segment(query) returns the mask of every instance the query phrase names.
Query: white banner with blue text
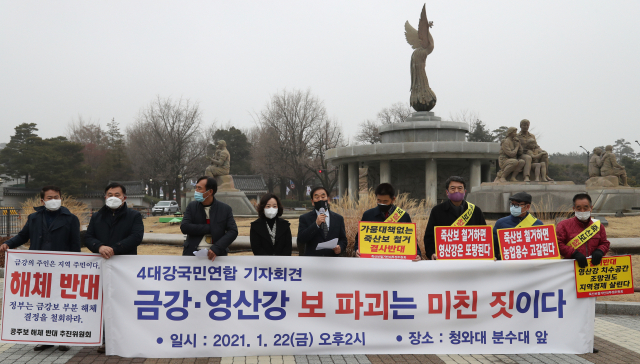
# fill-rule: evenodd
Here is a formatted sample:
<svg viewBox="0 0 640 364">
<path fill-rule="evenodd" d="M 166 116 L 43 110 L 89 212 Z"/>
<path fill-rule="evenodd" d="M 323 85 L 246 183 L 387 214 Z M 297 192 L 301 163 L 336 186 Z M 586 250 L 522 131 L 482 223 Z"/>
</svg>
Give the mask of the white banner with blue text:
<svg viewBox="0 0 640 364">
<path fill-rule="evenodd" d="M 102 266 L 104 259 L 98 254 L 66 252 L 18 250 L 6 251 L 4 287 L 2 301 L 2 327 L 0 335 L 0 341 L 9 343 L 73 345 L 80 346 L 96 346 L 102 343 Z"/>
<path fill-rule="evenodd" d="M 327 354 L 442 354 L 588 353 L 592 351 L 594 334 L 595 298 L 576 299 L 573 260 L 523 261 L 406 261 L 346 258 L 251 256 L 218 257 L 212 262 L 203 257 L 153 256 L 116 256 L 105 262 L 105 317 L 107 354 L 128 357 L 161 357 L 165 358 L 231 356 Z"/>
</svg>

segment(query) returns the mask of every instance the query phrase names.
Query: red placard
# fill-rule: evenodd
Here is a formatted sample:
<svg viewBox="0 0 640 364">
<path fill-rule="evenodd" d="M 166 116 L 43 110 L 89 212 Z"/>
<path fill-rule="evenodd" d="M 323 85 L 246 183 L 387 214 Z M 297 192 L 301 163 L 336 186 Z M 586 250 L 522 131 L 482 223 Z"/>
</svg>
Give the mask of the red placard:
<svg viewBox="0 0 640 364">
<path fill-rule="evenodd" d="M 560 259 L 556 234 L 554 225 L 542 225 L 523 228 L 499 229 L 497 232 L 502 260 L 520 260 L 543 259 Z"/>
<path fill-rule="evenodd" d="M 438 260 L 494 260 L 494 255 L 492 231 L 491 226 L 467 226 L 461 227 L 445 226 L 435 227 L 436 256 Z"/>
</svg>

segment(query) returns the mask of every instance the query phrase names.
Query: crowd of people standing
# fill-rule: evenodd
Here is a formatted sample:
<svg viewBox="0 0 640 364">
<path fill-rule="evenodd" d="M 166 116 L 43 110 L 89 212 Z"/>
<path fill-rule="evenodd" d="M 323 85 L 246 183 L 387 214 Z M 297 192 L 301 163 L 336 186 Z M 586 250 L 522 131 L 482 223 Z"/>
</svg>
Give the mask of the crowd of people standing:
<svg viewBox="0 0 640 364">
<path fill-rule="evenodd" d="M 180 228 L 186 236 L 182 256 L 192 256 L 197 250 L 206 249 L 208 258 L 213 261 L 219 256 L 228 256 L 229 248 L 238 235 L 238 229 L 230 206 L 216 199 L 217 183 L 214 177 L 202 177 L 196 182 L 194 200 L 186 206 Z M 91 217 L 83 243 L 91 252 L 99 254 L 106 260 L 116 255 L 137 255 L 137 247 L 143 242 L 144 226 L 141 214 L 127 206 L 126 187 L 118 183 L 111 183 L 105 189 L 105 205 Z M 55 186 L 44 186 L 40 191 L 41 203 L 28 217 L 26 224 L 17 235 L 0 245 L 0 254 L 29 242 L 30 250 L 80 252 L 81 246 L 79 219 L 62 205 L 62 190 Z M 330 192 L 323 187 L 315 187 L 310 192 L 313 209 L 299 217 L 296 245 L 300 256 L 333 257 L 345 256 L 347 247 L 347 237 L 344 218 L 331 209 Z M 588 193 L 574 195 L 573 202 L 574 216 L 557 224 L 557 240 L 562 257 L 576 260 L 581 268 L 587 267 L 587 258 L 591 256 L 593 265 L 598 265 L 609 248 L 605 227 L 591 217 L 592 202 Z M 482 226 L 487 225 L 481 208 L 465 200 L 467 190 L 464 178 L 453 176 L 446 180 L 444 187 L 447 199 L 434 207 L 431 211 L 424 236 L 425 260 L 437 260 L 434 229 L 439 226 Z M 282 218 L 284 209 L 278 196 L 269 193 L 262 196 L 257 209 L 259 217 L 250 224 L 250 244 L 254 255 L 292 256 L 293 251 L 293 236 L 290 222 Z M 377 205 L 364 212 L 360 221 L 411 223 L 410 214 L 395 205 L 396 191 L 390 183 L 381 183 L 375 190 Z M 495 260 L 500 260 L 501 256 L 497 241 L 497 230 L 542 225 L 530 212 L 532 196 L 524 191 L 510 197 L 510 215 L 497 220 L 493 228 Z M 593 224 L 598 224 L 597 232 L 581 245 L 568 244 Z M 354 248 L 356 258 L 361 256 L 357 235 Z M 35 351 L 46 350 L 54 345 L 36 345 Z M 418 246 L 414 261 L 422 260 L 422 253 Z M 104 353 L 106 348 L 102 345 L 97 352 Z M 69 350 L 69 346 L 59 346 L 59 350 Z"/>
</svg>

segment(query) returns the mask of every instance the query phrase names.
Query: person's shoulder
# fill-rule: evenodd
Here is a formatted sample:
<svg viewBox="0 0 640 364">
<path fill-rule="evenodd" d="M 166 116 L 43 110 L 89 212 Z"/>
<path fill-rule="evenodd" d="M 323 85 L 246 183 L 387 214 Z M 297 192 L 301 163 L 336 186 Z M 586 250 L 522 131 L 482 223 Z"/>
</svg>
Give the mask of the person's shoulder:
<svg viewBox="0 0 640 364">
<path fill-rule="evenodd" d="M 376 207 L 375 207 L 365 211 L 363 214 L 363 220 L 366 219 L 370 219 L 377 215 L 377 212 L 380 210 Z"/>
<path fill-rule="evenodd" d="M 59 209 L 61 209 L 61 214 L 65 215 L 70 219 L 73 221 L 78 220 L 79 222 L 79 220 L 78 216 L 74 214 L 67 208 L 63 206 Z"/>
<path fill-rule="evenodd" d="M 573 223 L 572 220 L 574 218 L 568 218 L 564 220 L 563 220 L 556 224 L 557 229 L 562 228 L 560 227 L 564 228 L 568 226 Z"/>
<path fill-rule="evenodd" d="M 198 204 L 202 204 L 199 202 L 194 200 L 190 202 L 189 203 L 187 206 L 188 209 L 194 209 L 196 208 Z"/>
<path fill-rule="evenodd" d="M 479 204 L 473 204 L 474 206 L 474 214 L 477 210 L 477 212 L 482 212 L 481 208 L 479 208 L 481 207 L 477 205 Z M 467 208 L 469 203 L 467 200 Z"/>
<path fill-rule="evenodd" d="M 251 226 L 256 225 L 264 220 L 260 217 L 250 223 Z"/>
<path fill-rule="evenodd" d="M 313 209 L 312 210 L 299 216 L 299 221 L 301 221 L 311 219 L 315 220 L 317 215 Z"/>
<path fill-rule="evenodd" d="M 287 225 L 285 226 L 289 226 L 292 224 L 289 221 L 280 217 L 277 218 L 277 223 L 282 224 L 283 226 Z"/>
<path fill-rule="evenodd" d="M 141 217 L 141 213 L 137 210 L 129 207 L 127 208 L 128 214 L 130 214 L 131 216 L 135 216 L 140 215 Z"/>
<path fill-rule="evenodd" d="M 232 211 L 232 210 L 231 206 L 221 201 L 216 199 L 215 202 L 215 203 L 217 206 L 217 208 L 227 211 Z"/>
<path fill-rule="evenodd" d="M 339 214 L 330 210 L 329 213 L 330 217 L 332 218 L 336 217 L 335 218 L 343 219 L 343 217 Z"/>
<path fill-rule="evenodd" d="M 447 207 L 448 201 L 444 201 L 436 205 L 432 208 L 432 212 L 434 211 L 438 211 L 445 210 Z"/>
<path fill-rule="evenodd" d="M 510 216 L 505 216 L 507 217 L 503 217 L 497 220 L 494 226 L 497 228 L 500 228 L 506 225 L 510 220 Z"/>
</svg>

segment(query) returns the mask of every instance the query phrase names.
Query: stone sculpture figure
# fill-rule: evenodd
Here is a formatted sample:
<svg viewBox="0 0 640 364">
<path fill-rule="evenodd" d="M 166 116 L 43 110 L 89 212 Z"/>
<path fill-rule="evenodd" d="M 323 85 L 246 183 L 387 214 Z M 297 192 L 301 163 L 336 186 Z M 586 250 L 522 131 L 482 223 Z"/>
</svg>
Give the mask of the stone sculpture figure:
<svg viewBox="0 0 640 364">
<path fill-rule="evenodd" d="M 602 158 L 602 166 L 600 170 L 602 176 L 617 176 L 619 180 L 619 185 L 628 187 L 627 180 L 627 176 L 626 172 L 625 167 L 617 163 L 617 159 L 615 154 L 613 153 L 613 149 L 611 145 L 607 145 L 605 148 L 605 152 Z"/>
<path fill-rule="evenodd" d="M 507 128 L 507 136 L 501 143 L 501 147 L 499 157 L 499 165 L 501 170 L 499 172 L 499 182 L 507 182 L 507 178 L 511 175 L 510 182 L 516 182 L 516 176 L 523 168 L 525 164 L 525 160 L 518 159 L 518 155 L 522 154 L 522 147 L 520 141 L 517 136 L 517 128 L 513 127 Z"/>
<path fill-rule="evenodd" d="M 205 171 L 205 175 L 209 177 L 217 177 L 222 176 L 229 175 L 230 167 L 230 155 L 226 147 L 226 142 L 223 140 L 219 140 L 216 146 L 216 151 L 213 157 L 206 157 L 211 161 L 211 165 L 207 167 Z"/>
<path fill-rule="evenodd" d="M 520 140 L 523 150 L 521 158 L 526 162 L 523 168 L 523 176 L 525 182 L 530 182 L 530 177 L 531 165 L 534 163 L 541 163 L 541 176 L 536 176 L 536 181 L 542 180 L 542 182 L 553 181 L 549 176 L 546 176 L 546 170 L 549 165 L 549 160 L 548 153 L 540 148 L 536 140 L 536 136 L 529 132 L 530 121 L 524 118 L 520 123 L 520 133 L 518 133 L 518 139 Z"/>
<path fill-rule="evenodd" d="M 593 154 L 590 158 L 589 163 L 589 177 L 601 177 L 601 168 L 603 165 L 603 152 L 601 148 L 597 147 L 593 149 Z"/>
<path fill-rule="evenodd" d="M 435 105 L 437 100 L 435 94 L 429 86 L 428 80 L 425 69 L 426 58 L 434 50 L 434 42 L 429 30 L 433 26 L 433 22 L 429 22 L 426 15 L 425 5 L 422 10 L 417 30 L 410 25 L 408 21 L 405 24 L 405 35 L 407 42 L 416 50 L 412 53 L 410 66 L 411 74 L 411 88 L 410 105 L 417 111 L 430 111 Z"/>
</svg>

